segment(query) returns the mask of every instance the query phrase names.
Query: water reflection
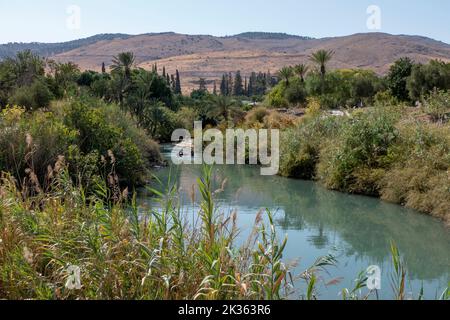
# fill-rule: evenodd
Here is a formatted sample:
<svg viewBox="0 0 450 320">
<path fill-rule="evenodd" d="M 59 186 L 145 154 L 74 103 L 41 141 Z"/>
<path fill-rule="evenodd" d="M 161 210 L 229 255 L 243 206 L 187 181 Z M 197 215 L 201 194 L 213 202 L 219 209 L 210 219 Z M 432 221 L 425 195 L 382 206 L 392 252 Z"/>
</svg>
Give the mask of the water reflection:
<svg viewBox="0 0 450 320">
<path fill-rule="evenodd" d="M 450 233 L 441 222 L 407 209 L 372 198 L 348 195 L 329 191 L 312 182 L 293 180 L 277 177 L 260 177 L 258 169 L 246 166 L 215 166 L 214 177 L 215 188 L 219 189 L 224 179 L 228 179 L 225 190 L 217 196 L 222 210 L 237 210 L 240 219 L 250 224 L 252 220 L 245 218 L 255 214 L 264 207 L 279 212 L 277 222 L 280 229 L 289 234 L 290 238 L 287 255 L 292 258 L 306 257 L 311 259 L 317 257 L 333 247 L 339 248 L 342 267 L 337 274 L 352 277 L 359 272 L 357 268 L 377 264 L 384 267 L 389 260 L 389 245 L 391 240 L 397 244 L 406 260 L 411 280 L 417 280 L 416 285 L 420 286 L 422 281 L 428 281 L 426 288 L 432 290 L 438 287 L 443 288 L 450 279 Z M 172 180 L 177 181 L 182 203 L 190 205 L 193 187 L 201 171 L 198 166 L 183 166 L 160 170 L 158 174 L 162 180 L 166 180 L 171 170 Z M 200 199 L 199 191 L 195 188 L 195 199 Z"/>
</svg>

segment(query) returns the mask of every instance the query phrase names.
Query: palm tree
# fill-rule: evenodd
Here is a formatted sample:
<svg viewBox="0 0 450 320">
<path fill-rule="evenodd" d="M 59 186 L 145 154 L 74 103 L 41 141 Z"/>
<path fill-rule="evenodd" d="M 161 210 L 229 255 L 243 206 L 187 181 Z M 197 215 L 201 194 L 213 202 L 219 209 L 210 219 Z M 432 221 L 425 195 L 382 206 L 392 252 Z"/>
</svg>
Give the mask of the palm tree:
<svg viewBox="0 0 450 320">
<path fill-rule="evenodd" d="M 278 76 L 284 80 L 286 84 L 286 86 L 289 86 L 289 81 L 290 79 L 293 75 L 293 71 L 292 67 L 288 66 L 290 67 L 284 67 L 278 72 Z"/>
<path fill-rule="evenodd" d="M 218 95 L 220 96 L 212 96 L 212 102 L 211 100 L 212 106 L 211 115 L 209 116 L 218 117 L 223 117 L 225 121 L 228 121 L 231 111 L 235 110 L 236 102 L 226 96 Z"/>
<path fill-rule="evenodd" d="M 307 65 L 303 64 L 299 64 L 294 67 L 294 71 L 300 78 L 302 83 L 304 83 L 304 80 L 307 73 L 309 69 L 309 67 Z"/>
<path fill-rule="evenodd" d="M 111 69 L 113 72 L 122 73 L 127 80 L 130 80 L 131 76 L 131 70 L 135 62 L 135 57 L 133 53 L 131 52 L 124 52 L 122 53 L 117 54 L 119 55 L 113 57 L 113 64 L 111 65 Z"/>
<path fill-rule="evenodd" d="M 127 100 L 127 104 L 132 112 L 132 115 L 136 116 L 140 125 L 143 123 L 144 111 L 147 106 L 151 101 L 152 87 L 155 77 L 153 73 L 144 70 L 140 70 L 135 79 L 135 90 L 133 90 Z"/>
<path fill-rule="evenodd" d="M 113 86 L 116 90 L 116 94 L 120 105 L 122 105 L 124 97 L 129 88 L 131 81 L 131 71 L 133 66 L 135 62 L 135 58 L 133 52 L 123 52 L 113 57 L 111 68 L 113 76 Z"/>
<path fill-rule="evenodd" d="M 330 50 L 319 50 L 311 55 L 310 58 L 311 61 L 318 65 L 323 80 L 325 78 L 326 72 L 326 67 L 327 63 L 331 60 L 334 55 L 334 52 Z"/>
</svg>

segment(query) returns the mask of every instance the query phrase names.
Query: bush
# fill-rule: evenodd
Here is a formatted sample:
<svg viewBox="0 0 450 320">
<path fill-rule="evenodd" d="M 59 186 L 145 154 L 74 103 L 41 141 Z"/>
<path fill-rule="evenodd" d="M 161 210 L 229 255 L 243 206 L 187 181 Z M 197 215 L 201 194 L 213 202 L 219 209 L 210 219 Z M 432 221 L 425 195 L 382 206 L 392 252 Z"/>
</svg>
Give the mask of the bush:
<svg viewBox="0 0 450 320">
<path fill-rule="evenodd" d="M 444 122 L 450 118 L 450 96 L 449 92 L 434 90 L 423 102 L 423 108 L 426 113 L 431 116 L 432 120 L 438 122 Z"/>
<path fill-rule="evenodd" d="M 388 151 L 390 147 L 395 141 L 398 135 L 395 125 L 398 119 L 399 112 L 391 109 L 386 110 L 376 109 L 371 111 L 357 114 L 345 123 L 337 136 L 328 143 L 326 147 L 322 150 L 322 155 L 318 170 L 319 177 L 324 183 L 329 188 L 343 191 L 373 195 L 378 195 L 377 181 L 372 178 L 380 176 L 379 171 L 375 172 L 369 171 L 383 169 L 388 165 Z M 363 188 L 360 187 L 365 184 L 358 182 L 358 177 L 362 177 L 370 183 Z"/>
<path fill-rule="evenodd" d="M 40 108 L 45 108 L 49 106 L 53 96 L 51 92 L 46 84 L 43 80 L 38 79 L 33 82 L 30 86 L 25 86 L 18 88 L 10 98 L 8 102 L 12 105 L 17 105 L 25 108 L 28 110 L 34 110 Z"/>
<path fill-rule="evenodd" d="M 381 197 L 385 200 L 405 205 L 414 209 L 431 214 L 450 223 L 450 178 L 449 174 L 450 164 L 450 127 L 433 124 L 421 123 L 414 121 L 409 121 L 398 126 L 399 134 L 397 142 L 390 148 L 389 153 L 393 164 L 384 177 L 380 182 L 381 190 Z"/>
<path fill-rule="evenodd" d="M 115 105 L 108 105 L 91 99 L 90 107 L 85 101 L 76 101 L 66 106 L 65 124 L 79 133 L 77 141 L 81 154 L 86 155 L 96 152 L 103 157 L 107 157 L 111 151 L 115 161 L 111 161 L 117 173 L 124 183 L 131 185 L 141 184 L 147 175 L 146 162 L 153 161 L 159 157 L 154 144 L 148 139 L 138 141 L 144 134 L 137 131 L 136 126 L 130 119 L 126 120 L 128 116 L 124 113 Z M 145 154 L 150 155 L 151 159 L 144 159 Z M 105 176 L 110 169 L 109 167 L 103 174 Z M 98 158 L 99 169 L 102 166 Z"/>
<path fill-rule="evenodd" d="M 269 111 L 264 107 L 257 107 L 248 112 L 248 113 L 245 119 L 247 127 L 254 127 L 255 125 L 259 125 L 264 123 L 264 119 L 269 115 Z"/>
<path fill-rule="evenodd" d="M 32 113 L 27 113 L 22 109 L 15 107 L 6 109 L 0 114 L 0 172 L 4 171 L 12 173 L 18 181 L 21 181 L 27 176 L 26 169 L 32 169 L 37 176 L 41 185 L 45 185 L 44 177 L 47 173 L 48 166 L 53 166 L 60 155 L 65 155 L 70 145 L 77 143 L 77 132 L 64 124 L 58 117 L 51 113 L 39 111 Z"/>
<path fill-rule="evenodd" d="M 290 84 L 286 89 L 284 95 L 286 100 L 292 105 L 301 105 L 305 103 L 307 98 L 307 93 L 305 88 L 304 83 L 301 82 L 300 79 L 295 79 L 290 82 Z"/>
<path fill-rule="evenodd" d="M 338 132 L 340 125 L 340 119 L 329 117 L 323 118 L 319 113 L 304 120 L 298 127 L 287 130 L 282 133 L 280 147 L 281 145 L 280 174 L 284 176 L 305 179 L 313 179 L 316 175 L 316 167 L 319 161 L 321 149 L 325 140 L 334 135 Z"/>
<path fill-rule="evenodd" d="M 285 99 L 285 94 L 286 84 L 283 82 L 281 82 L 270 91 L 266 97 L 264 104 L 268 106 L 268 107 L 277 108 L 284 108 L 288 106 L 289 104 L 286 98 Z"/>
<path fill-rule="evenodd" d="M 430 63 L 425 65 L 419 64 L 413 66 L 412 72 L 407 82 L 407 88 L 409 92 L 409 96 L 412 100 L 417 101 L 428 94 L 435 89 L 442 90 L 450 90 L 450 63 L 445 63 L 441 61 L 433 60 Z"/>
</svg>

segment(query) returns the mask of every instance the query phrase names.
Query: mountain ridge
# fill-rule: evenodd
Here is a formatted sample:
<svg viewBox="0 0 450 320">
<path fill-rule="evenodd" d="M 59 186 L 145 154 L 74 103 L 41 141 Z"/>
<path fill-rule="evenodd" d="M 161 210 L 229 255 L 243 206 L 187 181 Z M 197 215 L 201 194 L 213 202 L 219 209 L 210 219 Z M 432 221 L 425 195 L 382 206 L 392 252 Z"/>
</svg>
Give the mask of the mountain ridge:
<svg viewBox="0 0 450 320">
<path fill-rule="evenodd" d="M 120 34 L 102 34 L 65 43 L 45 44 L 35 44 L 34 51 L 43 56 L 62 62 L 75 62 L 83 70 L 89 69 L 99 71 L 103 62 L 109 67 L 113 56 L 125 51 L 135 52 L 137 66 L 150 70 L 155 63 L 161 68 L 166 67 L 167 72 L 173 74 L 178 68 L 182 78 L 182 84 L 185 90 L 191 90 L 196 87 L 199 77 L 203 77 L 210 83 L 221 78 L 222 74 L 239 70 L 246 77 L 252 72 L 276 72 L 283 66 L 309 62 L 309 56 L 315 51 L 320 49 L 331 50 L 336 52 L 329 68 L 359 68 L 370 69 L 380 74 L 385 74 L 393 62 L 401 57 L 406 56 L 420 63 L 425 63 L 432 59 L 438 59 L 450 62 L 450 44 L 422 36 L 410 35 L 393 35 L 379 32 L 369 33 L 361 33 L 345 36 L 322 38 L 320 39 L 283 33 L 247 32 L 231 36 L 217 37 L 209 35 L 190 35 L 170 32 L 134 35 Z M 15 49 L 26 47 L 27 43 L 19 46 L 9 47 L 10 53 Z M 7 51 L 5 45 L 0 45 L 0 56 Z"/>
</svg>

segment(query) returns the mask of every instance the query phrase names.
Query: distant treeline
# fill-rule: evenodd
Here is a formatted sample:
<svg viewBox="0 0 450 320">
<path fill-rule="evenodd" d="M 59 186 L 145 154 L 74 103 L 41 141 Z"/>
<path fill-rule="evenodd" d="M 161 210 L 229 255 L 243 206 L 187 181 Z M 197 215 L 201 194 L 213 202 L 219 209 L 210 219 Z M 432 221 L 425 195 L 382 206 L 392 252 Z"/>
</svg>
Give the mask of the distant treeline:
<svg viewBox="0 0 450 320">
<path fill-rule="evenodd" d="M 67 42 L 55 43 L 41 43 L 37 42 L 29 43 L 17 43 L 17 42 L 5 44 L 0 44 L 0 60 L 7 58 L 12 58 L 18 53 L 24 51 L 29 50 L 36 54 L 40 56 L 48 57 L 53 55 L 72 50 L 101 41 L 119 39 L 125 39 L 130 37 L 129 35 L 121 34 L 100 34 L 88 38 L 71 41 Z"/>
</svg>

